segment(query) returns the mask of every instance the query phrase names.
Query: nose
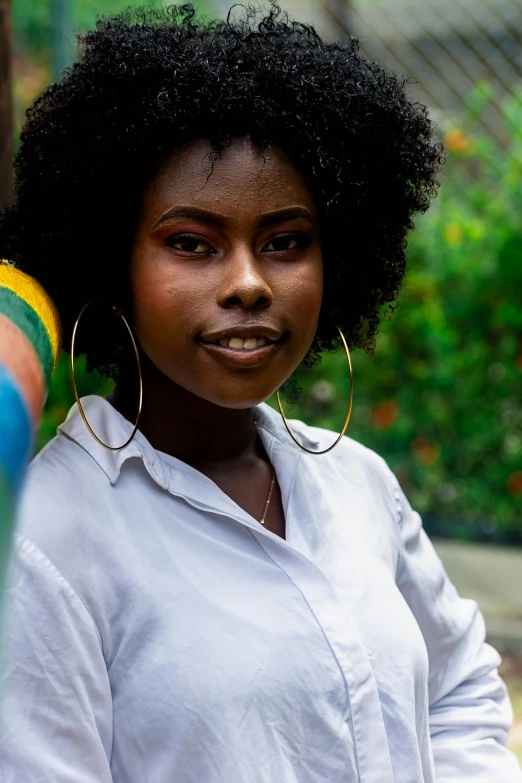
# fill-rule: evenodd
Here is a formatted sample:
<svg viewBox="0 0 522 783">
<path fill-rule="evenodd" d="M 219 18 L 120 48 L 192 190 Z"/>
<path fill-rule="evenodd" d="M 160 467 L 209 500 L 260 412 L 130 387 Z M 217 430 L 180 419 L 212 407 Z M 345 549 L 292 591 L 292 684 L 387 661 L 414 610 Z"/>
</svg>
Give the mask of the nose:
<svg viewBox="0 0 522 783">
<path fill-rule="evenodd" d="M 217 300 L 219 305 L 228 309 L 236 307 L 249 310 L 256 309 L 263 309 L 269 306 L 273 300 L 273 294 L 270 286 L 264 275 L 260 263 L 248 249 L 243 248 L 230 256 L 223 266 L 223 274 L 218 291 Z"/>
</svg>

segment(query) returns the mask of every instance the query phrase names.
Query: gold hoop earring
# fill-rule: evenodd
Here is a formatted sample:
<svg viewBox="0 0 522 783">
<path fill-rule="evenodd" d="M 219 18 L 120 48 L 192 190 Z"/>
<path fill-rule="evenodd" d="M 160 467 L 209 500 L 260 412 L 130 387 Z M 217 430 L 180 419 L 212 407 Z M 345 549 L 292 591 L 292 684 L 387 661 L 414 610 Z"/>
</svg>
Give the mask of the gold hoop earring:
<svg viewBox="0 0 522 783">
<path fill-rule="evenodd" d="M 141 365 L 137 345 L 131 329 L 122 311 L 120 311 L 115 307 L 113 307 L 113 315 L 122 319 L 130 335 L 137 362 L 139 378 L 139 396 L 138 413 L 135 425 L 131 435 L 123 445 L 115 447 L 107 444 L 98 437 L 90 425 L 82 405 L 79 397 L 76 383 L 74 363 L 74 349 L 77 329 L 81 318 L 87 308 L 97 300 L 91 300 L 84 305 L 77 318 L 72 332 L 70 356 L 70 370 L 71 378 L 75 399 L 81 416 L 89 432 L 96 441 L 105 448 L 112 451 L 118 451 L 124 449 L 133 439 L 138 429 L 139 420 L 142 412 L 143 394 L 143 381 L 141 369 Z"/>
<path fill-rule="evenodd" d="M 324 454 L 332 450 L 342 439 L 347 429 L 351 417 L 353 404 L 353 373 L 349 349 L 341 329 L 337 326 L 346 354 L 349 369 L 350 379 L 350 394 L 348 411 L 342 431 L 332 445 L 321 451 L 313 451 L 305 447 L 296 438 L 289 427 L 282 405 L 279 390 L 276 392 L 278 405 L 284 424 L 288 433 L 292 439 L 300 448 L 308 453 L 317 455 Z"/>
</svg>

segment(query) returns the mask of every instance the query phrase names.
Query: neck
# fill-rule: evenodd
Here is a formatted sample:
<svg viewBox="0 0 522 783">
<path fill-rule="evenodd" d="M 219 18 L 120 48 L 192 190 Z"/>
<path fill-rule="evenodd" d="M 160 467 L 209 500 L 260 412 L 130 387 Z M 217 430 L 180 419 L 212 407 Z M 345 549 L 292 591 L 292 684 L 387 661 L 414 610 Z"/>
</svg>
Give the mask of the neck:
<svg viewBox="0 0 522 783">
<path fill-rule="evenodd" d="M 171 455 L 193 466 L 202 466 L 233 462 L 259 452 L 260 445 L 256 436 L 253 408 L 235 409 L 223 408 L 196 396 L 172 382 L 157 370 L 149 361 L 145 360 L 142 367 L 144 391 L 142 412 L 140 418 L 139 429 L 155 449 Z M 137 409 L 136 389 L 132 392 L 132 383 L 122 380 L 107 398 L 114 408 L 132 423 L 136 421 Z"/>
</svg>

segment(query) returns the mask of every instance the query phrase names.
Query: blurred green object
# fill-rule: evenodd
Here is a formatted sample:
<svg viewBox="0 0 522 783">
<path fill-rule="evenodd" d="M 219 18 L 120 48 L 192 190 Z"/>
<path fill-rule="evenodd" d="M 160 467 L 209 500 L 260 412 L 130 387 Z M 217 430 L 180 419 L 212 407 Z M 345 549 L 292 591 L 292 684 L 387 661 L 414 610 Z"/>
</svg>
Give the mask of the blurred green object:
<svg viewBox="0 0 522 783">
<path fill-rule="evenodd" d="M 52 55 L 53 65 L 52 69 L 53 75 L 53 79 L 57 80 L 65 68 L 71 63 L 74 58 L 74 40 L 72 15 L 73 7 L 71 0 L 52 0 L 52 14 L 53 34 Z"/>
<path fill-rule="evenodd" d="M 70 408 L 75 402 L 69 371 L 69 354 L 62 353 L 52 379 L 46 404 L 42 417 L 36 444 L 36 451 L 40 450 L 46 443 L 54 437 L 57 428 L 65 419 Z M 75 361 L 76 375 L 79 393 L 81 397 L 93 394 L 108 395 L 114 386 L 114 382 L 103 380 L 97 372 L 87 373 L 85 366 L 85 357 L 80 357 Z"/>
<path fill-rule="evenodd" d="M 95 27 L 98 17 L 112 17 L 124 9 L 134 6 L 162 6 L 167 4 L 157 0 L 81 0 L 13 0 L 13 35 L 19 51 L 23 50 L 25 54 L 37 55 L 50 52 L 56 32 L 56 27 L 63 25 L 65 36 L 73 36 Z M 74 55 L 74 41 L 67 41 L 68 52 L 66 56 L 70 61 Z M 205 9 L 205 3 L 191 0 L 198 9 Z"/>
<path fill-rule="evenodd" d="M 16 0 L 13 4 L 13 35 L 19 50 L 34 55 L 50 53 L 57 35 L 62 32 L 68 37 L 93 27 L 100 16 L 110 16 L 131 5 L 138 5 L 130 0 Z M 74 55 L 74 40 L 66 42 L 67 58 L 70 61 Z M 55 28 L 63 26 L 63 31 Z"/>
</svg>

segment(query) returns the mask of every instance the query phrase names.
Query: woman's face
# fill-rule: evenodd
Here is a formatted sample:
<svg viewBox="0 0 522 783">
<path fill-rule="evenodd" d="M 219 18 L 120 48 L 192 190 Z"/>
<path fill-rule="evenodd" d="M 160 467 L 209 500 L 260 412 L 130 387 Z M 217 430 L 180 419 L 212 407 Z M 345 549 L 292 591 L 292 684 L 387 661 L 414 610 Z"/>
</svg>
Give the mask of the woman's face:
<svg viewBox="0 0 522 783">
<path fill-rule="evenodd" d="M 134 328 L 141 347 L 152 363 L 171 381 L 207 401 L 227 408 L 246 408 L 265 400 L 286 380 L 306 355 L 315 335 L 322 298 L 322 262 L 314 197 L 302 176 L 283 152 L 273 147 L 262 155 L 251 141 L 237 138 L 214 162 L 212 173 L 208 156 L 212 149 L 206 141 L 197 141 L 177 151 L 154 179 L 143 198 L 132 252 L 131 271 Z"/>
</svg>

